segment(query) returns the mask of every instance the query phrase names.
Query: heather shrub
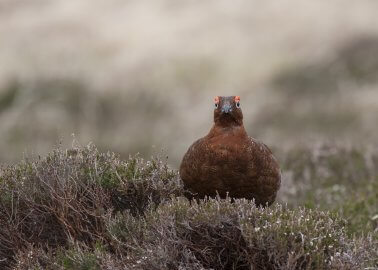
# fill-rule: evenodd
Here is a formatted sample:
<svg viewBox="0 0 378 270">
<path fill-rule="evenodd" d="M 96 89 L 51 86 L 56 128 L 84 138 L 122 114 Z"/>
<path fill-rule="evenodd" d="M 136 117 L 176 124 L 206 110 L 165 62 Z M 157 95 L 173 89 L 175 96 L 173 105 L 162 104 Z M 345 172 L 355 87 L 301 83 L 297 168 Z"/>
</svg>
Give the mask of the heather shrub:
<svg viewBox="0 0 378 270">
<path fill-rule="evenodd" d="M 97 241 L 105 243 L 109 240 L 104 232 L 106 228 L 105 220 L 115 212 L 127 209 L 134 215 L 142 215 L 146 207 L 152 203 L 156 205 L 172 196 L 176 196 L 182 193 L 182 187 L 176 172 L 170 170 L 161 159 L 156 158 L 151 161 L 145 161 L 138 157 L 132 157 L 128 160 L 122 161 L 113 153 L 101 154 L 94 146 L 90 145 L 86 148 L 77 148 L 65 151 L 61 150 L 55 150 L 45 158 L 34 161 L 26 160 L 17 165 L 7 167 L 1 172 L 0 191 L 0 258 L 5 258 L 0 261 L 0 266 L 5 266 L 10 264 L 15 254 L 29 245 L 54 248 L 67 246 L 69 240 L 78 241 L 84 243 L 90 247 Z"/>
<path fill-rule="evenodd" d="M 286 199 L 289 205 L 277 203 L 268 208 L 257 208 L 253 201 L 224 199 L 187 200 L 177 171 L 171 170 L 162 157 L 153 157 L 148 162 L 137 156 L 122 161 L 113 153 L 101 153 L 92 145 L 65 150 L 57 149 L 44 158 L 23 161 L 16 165 L 4 167 L 0 170 L 0 269 L 34 269 L 86 269 L 90 270 L 105 269 L 358 269 L 377 266 L 377 232 L 372 223 L 363 225 L 362 221 L 350 220 L 349 211 L 360 217 L 370 218 L 373 208 L 366 212 L 349 208 L 348 203 L 354 203 L 351 198 L 341 198 L 352 193 L 352 190 L 335 197 L 327 188 L 336 185 L 350 186 L 359 197 L 375 193 L 364 189 L 376 178 L 374 163 L 368 163 L 376 159 L 373 154 L 369 162 L 358 154 L 350 154 L 339 149 L 322 155 L 315 151 L 291 152 L 284 156 L 284 184 L 280 200 Z M 363 226 L 363 233 L 350 233 L 358 225 Z M 366 204 L 373 207 L 376 200 L 373 195 Z M 319 194 L 311 198 L 311 189 Z M 325 206 L 333 202 L 332 208 Z"/>
<path fill-rule="evenodd" d="M 160 205 L 156 211 L 151 211 L 141 220 L 132 219 L 129 215 L 119 218 L 110 227 L 110 232 L 116 227 L 131 227 L 133 232 L 122 240 L 132 239 L 133 248 L 129 255 L 134 269 L 359 269 L 368 259 L 369 253 L 362 247 L 346 236 L 344 220 L 330 213 L 313 210 L 307 210 L 303 208 L 292 210 L 284 206 L 277 204 L 270 208 L 261 209 L 255 206 L 253 202 L 245 200 L 237 200 L 233 203 L 229 200 L 211 199 L 199 202 L 189 202 L 182 197 Z M 111 233 L 115 238 L 120 239 L 118 235 Z M 139 235 L 133 239 L 132 235 Z"/>
</svg>

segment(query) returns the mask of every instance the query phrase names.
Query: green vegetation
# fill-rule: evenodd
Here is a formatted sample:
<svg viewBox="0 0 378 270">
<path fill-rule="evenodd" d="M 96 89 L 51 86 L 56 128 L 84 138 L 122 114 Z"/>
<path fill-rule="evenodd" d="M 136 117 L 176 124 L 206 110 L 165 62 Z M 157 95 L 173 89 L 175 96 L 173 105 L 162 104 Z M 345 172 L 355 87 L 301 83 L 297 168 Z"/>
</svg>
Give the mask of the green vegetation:
<svg viewBox="0 0 378 270">
<path fill-rule="evenodd" d="M 56 149 L 45 158 L 33 161 L 25 160 L 17 165 L 4 167 L 0 171 L 0 269 L 7 269 L 188 269 L 358 269 L 378 266 L 377 241 L 377 169 L 378 153 L 365 154 L 359 150 L 325 146 L 315 149 L 302 149 L 280 154 L 284 177 L 280 201 L 269 208 L 257 208 L 252 201 L 213 198 L 201 201 L 188 201 L 177 171 L 170 169 L 160 156 L 147 161 L 137 156 L 123 161 L 113 153 L 100 153 L 92 144 L 85 148 L 76 148 L 64 151 Z"/>
<path fill-rule="evenodd" d="M 289 153 L 283 154 L 282 163 L 284 174 L 284 181 L 281 196 L 282 202 L 286 202 L 292 207 L 303 205 L 309 208 L 316 208 L 340 213 L 348 222 L 347 227 L 348 233 L 353 234 L 362 235 L 378 229 L 377 225 L 378 203 L 378 153 L 370 151 L 361 150 L 354 148 L 339 147 L 323 145 L 312 149 L 301 149 L 291 150 Z"/>
</svg>

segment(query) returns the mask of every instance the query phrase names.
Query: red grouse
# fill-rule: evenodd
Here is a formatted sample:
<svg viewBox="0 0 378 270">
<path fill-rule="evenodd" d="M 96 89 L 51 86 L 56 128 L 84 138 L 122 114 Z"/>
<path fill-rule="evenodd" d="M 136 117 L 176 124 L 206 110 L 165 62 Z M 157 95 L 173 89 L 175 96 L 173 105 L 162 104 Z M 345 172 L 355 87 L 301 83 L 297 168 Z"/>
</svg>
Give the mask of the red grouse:
<svg viewBox="0 0 378 270">
<path fill-rule="evenodd" d="M 191 192 L 191 197 L 198 198 L 202 198 L 206 196 L 215 197 L 218 193 L 221 198 L 228 196 L 232 198 L 239 198 L 254 199 L 257 205 L 269 205 L 273 203 L 276 197 L 277 192 L 280 186 L 281 176 L 279 165 L 272 153 L 266 145 L 248 136 L 243 125 L 243 115 L 240 106 L 240 96 L 220 97 L 215 97 L 214 124 L 209 133 L 204 137 L 194 142 L 185 155 L 180 167 L 180 175 L 183 181 L 185 188 Z"/>
</svg>

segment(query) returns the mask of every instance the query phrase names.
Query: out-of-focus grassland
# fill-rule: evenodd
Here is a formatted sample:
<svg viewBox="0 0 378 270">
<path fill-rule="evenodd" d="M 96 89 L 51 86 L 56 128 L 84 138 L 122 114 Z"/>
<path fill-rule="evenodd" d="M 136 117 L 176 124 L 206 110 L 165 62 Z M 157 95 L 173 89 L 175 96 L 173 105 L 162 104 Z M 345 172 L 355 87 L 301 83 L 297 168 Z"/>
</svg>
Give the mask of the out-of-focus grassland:
<svg viewBox="0 0 378 270">
<path fill-rule="evenodd" d="M 125 156 L 138 152 L 145 156 L 164 148 L 171 164 L 177 166 L 185 150 L 192 141 L 207 132 L 212 122 L 212 96 L 217 95 L 241 94 L 246 126 L 250 134 L 279 149 L 291 148 L 296 144 L 310 145 L 323 140 L 345 144 L 377 145 L 378 101 L 377 81 L 378 75 L 378 3 L 374 1 L 231 1 L 187 1 L 178 3 L 172 0 L 144 1 L 91 1 L 1 0 L 0 5 L 0 138 L 0 161 L 9 163 L 19 160 L 25 151 L 43 155 L 61 140 L 66 147 L 72 141 L 71 134 L 84 144 L 92 140 L 102 149 L 110 149 Z"/>
</svg>

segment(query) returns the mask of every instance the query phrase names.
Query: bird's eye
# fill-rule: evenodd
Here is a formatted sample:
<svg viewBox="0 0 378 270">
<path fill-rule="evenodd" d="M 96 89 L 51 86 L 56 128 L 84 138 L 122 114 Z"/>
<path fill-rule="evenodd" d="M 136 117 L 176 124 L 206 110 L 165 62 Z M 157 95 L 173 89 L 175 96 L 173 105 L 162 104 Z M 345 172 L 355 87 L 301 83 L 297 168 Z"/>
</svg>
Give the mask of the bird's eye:
<svg viewBox="0 0 378 270">
<path fill-rule="evenodd" d="M 240 96 L 235 96 L 235 101 L 237 109 L 238 108 L 240 108 Z"/>
<path fill-rule="evenodd" d="M 214 104 L 215 108 L 218 108 L 220 100 L 218 96 L 217 95 L 214 99 Z"/>
</svg>

